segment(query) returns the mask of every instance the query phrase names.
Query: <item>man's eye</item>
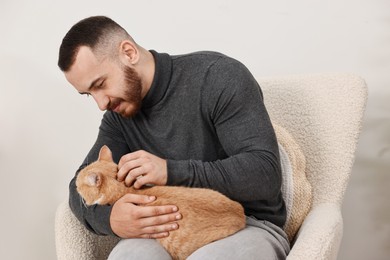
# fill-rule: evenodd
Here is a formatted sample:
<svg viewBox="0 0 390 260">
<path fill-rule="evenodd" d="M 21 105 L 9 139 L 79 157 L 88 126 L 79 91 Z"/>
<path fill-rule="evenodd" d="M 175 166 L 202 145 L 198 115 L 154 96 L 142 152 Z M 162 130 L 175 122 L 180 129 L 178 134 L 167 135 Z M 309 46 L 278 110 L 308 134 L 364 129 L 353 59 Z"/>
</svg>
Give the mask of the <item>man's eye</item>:
<svg viewBox="0 0 390 260">
<path fill-rule="evenodd" d="M 98 85 L 95 87 L 99 89 L 104 87 L 104 81 L 103 81 Z"/>
<path fill-rule="evenodd" d="M 96 90 L 103 89 L 105 86 L 105 80 L 103 80 L 98 84 L 93 85 L 90 89 L 90 91 L 92 90 Z"/>
</svg>

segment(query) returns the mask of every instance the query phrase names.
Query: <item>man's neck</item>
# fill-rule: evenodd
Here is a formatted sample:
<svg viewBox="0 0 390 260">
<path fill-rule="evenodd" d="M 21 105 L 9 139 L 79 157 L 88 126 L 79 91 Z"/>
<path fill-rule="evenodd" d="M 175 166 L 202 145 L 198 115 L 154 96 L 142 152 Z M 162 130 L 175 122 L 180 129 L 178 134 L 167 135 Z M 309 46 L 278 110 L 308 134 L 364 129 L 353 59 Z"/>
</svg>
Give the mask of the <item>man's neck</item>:
<svg viewBox="0 0 390 260">
<path fill-rule="evenodd" d="M 142 48 L 138 49 L 141 53 L 141 57 L 138 70 L 137 70 L 141 78 L 142 86 L 142 98 L 144 98 L 150 89 L 151 85 L 152 84 L 155 72 L 155 61 L 153 56 L 151 52 Z"/>
</svg>

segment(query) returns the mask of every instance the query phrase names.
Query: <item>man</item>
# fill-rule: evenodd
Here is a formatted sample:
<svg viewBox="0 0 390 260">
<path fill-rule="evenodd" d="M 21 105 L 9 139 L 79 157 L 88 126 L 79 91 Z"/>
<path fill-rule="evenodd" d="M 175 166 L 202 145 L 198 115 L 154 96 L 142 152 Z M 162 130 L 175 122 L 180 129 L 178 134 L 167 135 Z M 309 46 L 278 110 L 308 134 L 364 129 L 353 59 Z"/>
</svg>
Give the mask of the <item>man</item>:
<svg viewBox="0 0 390 260">
<path fill-rule="evenodd" d="M 247 227 L 234 235 L 210 244 L 194 252 L 189 259 L 284 259 L 289 251 L 288 241 L 282 227 L 286 218 L 286 212 L 280 189 L 281 185 L 281 171 L 276 138 L 268 115 L 263 103 L 260 89 L 256 81 L 244 65 L 222 54 L 213 52 L 201 52 L 174 56 L 145 49 L 138 45 L 122 27 L 107 17 L 98 16 L 84 19 L 73 26 L 65 36 L 60 48 L 58 65 L 67 79 L 81 95 L 92 95 L 101 110 L 107 110 L 103 117 L 96 142 L 78 171 L 97 158 L 100 146 L 109 145 L 119 169 L 118 179 L 138 189 L 146 184 L 198 187 L 214 189 L 241 203 L 247 216 Z M 118 236 L 124 239 L 111 252 L 110 259 L 171 259 L 166 251 L 153 239 L 140 239 L 167 237 L 170 232 L 180 228 L 180 210 L 175 205 L 157 206 L 137 206 L 150 202 L 156 198 L 131 194 L 126 195 L 111 206 L 84 207 L 76 190 L 74 177 L 70 184 L 70 207 L 79 220 L 90 230 L 97 234 Z"/>
</svg>

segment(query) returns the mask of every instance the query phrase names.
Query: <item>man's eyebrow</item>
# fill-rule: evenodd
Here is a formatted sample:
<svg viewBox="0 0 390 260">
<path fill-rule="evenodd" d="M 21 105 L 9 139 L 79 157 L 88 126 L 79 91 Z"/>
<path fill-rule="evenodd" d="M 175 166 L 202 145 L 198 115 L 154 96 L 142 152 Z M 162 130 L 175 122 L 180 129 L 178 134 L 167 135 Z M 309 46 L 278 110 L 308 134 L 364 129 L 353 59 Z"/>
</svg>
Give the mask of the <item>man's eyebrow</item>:
<svg viewBox="0 0 390 260">
<path fill-rule="evenodd" d="M 90 90 L 101 80 L 105 77 L 103 76 L 101 76 L 99 77 L 93 81 L 92 82 L 88 88 L 87 91 L 89 92 L 78 92 L 82 95 L 87 94 L 89 94 Z"/>
</svg>

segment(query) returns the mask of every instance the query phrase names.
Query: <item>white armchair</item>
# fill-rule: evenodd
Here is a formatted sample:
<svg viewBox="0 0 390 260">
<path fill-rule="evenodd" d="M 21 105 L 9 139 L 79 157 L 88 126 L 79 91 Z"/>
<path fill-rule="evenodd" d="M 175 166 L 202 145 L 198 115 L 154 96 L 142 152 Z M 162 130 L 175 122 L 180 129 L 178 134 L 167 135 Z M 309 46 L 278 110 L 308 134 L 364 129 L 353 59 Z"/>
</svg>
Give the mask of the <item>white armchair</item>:
<svg viewBox="0 0 390 260">
<path fill-rule="evenodd" d="M 289 132 L 304 154 L 306 161 L 306 175 L 312 187 L 312 202 L 310 211 L 304 220 L 292 243 L 292 248 L 287 260 L 336 259 L 341 241 L 343 230 L 343 221 L 341 211 L 341 205 L 350 175 L 367 97 L 367 88 L 364 80 L 357 76 L 349 74 L 319 74 L 273 78 L 260 78 L 259 82 L 264 94 L 264 99 L 272 120 Z M 66 200 L 57 209 L 55 224 L 55 231 L 56 247 L 58 259 L 106 259 L 113 246 L 118 242 L 118 238 L 96 236 L 85 229 L 72 214 Z"/>
</svg>

